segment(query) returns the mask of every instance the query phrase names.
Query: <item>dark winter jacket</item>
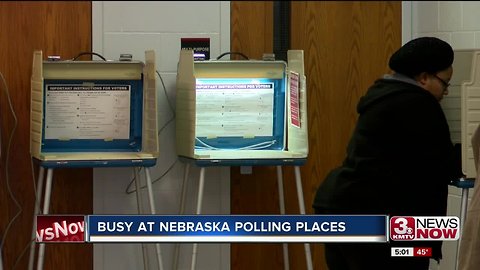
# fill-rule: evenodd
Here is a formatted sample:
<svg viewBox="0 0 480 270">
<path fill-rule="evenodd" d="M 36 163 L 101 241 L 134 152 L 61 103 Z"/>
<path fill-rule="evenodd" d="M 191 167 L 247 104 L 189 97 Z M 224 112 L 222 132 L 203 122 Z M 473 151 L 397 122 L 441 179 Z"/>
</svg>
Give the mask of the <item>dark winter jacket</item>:
<svg viewBox="0 0 480 270">
<path fill-rule="evenodd" d="M 347 155 L 342 166 L 331 171 L 318 189 L 314 202 L 314 209 L 325 209 L 328 213 L 351 214 L 380 214 L 394 216 L 441 216 L 446 214 L 448 186 L 449 182 L 461 174 L 450 137 L 449 127 L 440 104 L 431 93 L 412 82 L 384 78 L 377 80 L 360 100 L 357 107 L 359 117 L 354 131 L 347 148 Z M 441 242 L 435 242 L 434 256 L 439 259 Z"/>
</svg>

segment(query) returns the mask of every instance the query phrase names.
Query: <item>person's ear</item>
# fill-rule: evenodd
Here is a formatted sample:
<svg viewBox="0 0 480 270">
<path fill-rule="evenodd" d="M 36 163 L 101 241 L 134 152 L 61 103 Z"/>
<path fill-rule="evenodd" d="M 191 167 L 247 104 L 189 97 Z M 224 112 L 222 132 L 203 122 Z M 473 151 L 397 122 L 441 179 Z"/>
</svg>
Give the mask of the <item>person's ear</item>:
<svg viewBox="0 0 480 270">
<path fill-rule="evenodd" d="M 427 72 L 423 72 L 421 73 L 415 77 L 415 80 L 423 87 L 429 84 L 430 78 L 429 74 Z"/>
</svg>

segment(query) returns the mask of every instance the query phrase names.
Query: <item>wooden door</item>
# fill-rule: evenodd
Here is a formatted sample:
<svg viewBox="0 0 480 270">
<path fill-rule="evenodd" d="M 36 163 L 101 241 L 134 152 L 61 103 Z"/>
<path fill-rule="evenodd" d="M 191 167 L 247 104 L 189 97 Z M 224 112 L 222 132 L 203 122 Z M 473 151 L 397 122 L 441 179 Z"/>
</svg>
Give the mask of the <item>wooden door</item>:
<svg viewBox="0 0 480 270">
<path fill-rule="evenodd" d="M 29 147 L 30 103 L 30 81 L 33 51 L 41 49 L 45 55 L 59 55 L 64 59 L 71 59 L 80 52 L 91 51 L 91 2 L 51 1 L 30 2 L 25 1 L 0 2 L 0 72 L 4 75 L 17 121 L 17 125 L 14 131 L 8 157 L 6 153 L 11 132 L 14 127 L 15 119 L 10 110 L 7 95 L 0 80 L 0 115 L 1 137 L 0 190 L 0 232 L 2 236 L 11 220 L 16 217 L 8 231 L 3 249 L 4 269 L 27 269 L 29 254 L 28 246 L 32 233 L 33 210 L 35 201 L 34 184 L 37 178 L 37 170 L 35 165 L 32 166 Z M 65 214 L 90 214 L 92 210 L 92 169 L 60 169 L 54 171 L 50 213 Z M 46 246 L 45 269 L 92 269 L 93 247 L 89 244 L 51 244 Z M 16 205 L 8 190 L 8 185 L 18 205 Z"/>
<path fill-rule="evenodd" d="M 309 141 L 309 155 L 307 164 L 301 168 L 306 214 L 313 214 L 312 203 L 317 188 L 329 171 L 340 164 L 345 156 L 346 145 L 357 119 L 356 106 L 359 99 L 366 91 L 367 87 L 389 70 L 387 64 L 390 55 L 401 46 L 401 1 L 395 1 L 291 1 L 291 49 L 303 49 L 305 54 L 305 71 L 307 78 Z M 231 5 L 231 51 L 237 51 L 260 58 L 263 52 L 271 53 L 273 40 L 271 33 L 273 26 L 271 9 L 274 2 L 255 2 L 233 1 Z M 232 214 L 279 214 L 275 167 L 254 167 L 252 175 L 241 175 L 239 168 L 231 168 L 231 204 Z M 232 269 L 283 269 L 282 244 L 232 244 L 231 253 Z M 284 168 L 284 183 L 286 210 L 287 214 L 299 214 L 293 168 Z M 306 269 L 305 256 L 303 244 L 289 244 L 290 269 Z M 322 244 L 311 244 L 314 269 L 320 270 L 326 269 Z"/>
</svg>

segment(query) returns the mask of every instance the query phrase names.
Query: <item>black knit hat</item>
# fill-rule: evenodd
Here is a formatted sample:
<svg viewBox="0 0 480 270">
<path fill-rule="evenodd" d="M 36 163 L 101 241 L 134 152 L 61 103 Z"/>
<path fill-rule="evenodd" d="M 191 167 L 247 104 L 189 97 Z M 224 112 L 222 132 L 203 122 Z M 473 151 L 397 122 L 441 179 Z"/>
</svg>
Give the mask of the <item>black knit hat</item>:
<svg viewBox="0 0 480 270">
<path fill-rule="evenodd" d="M 423 72 L 436 73 L 446 69 L 452 65 L 454 58 L 453 48 L 446 42 L 440 39 L 433 37 L 419 37 L 421 38 L 414 39 L 408 42 L 395 52 L 390 58 L 389 63 L 389 67 L 396 72 L 412 78 Z"/>
</svg>

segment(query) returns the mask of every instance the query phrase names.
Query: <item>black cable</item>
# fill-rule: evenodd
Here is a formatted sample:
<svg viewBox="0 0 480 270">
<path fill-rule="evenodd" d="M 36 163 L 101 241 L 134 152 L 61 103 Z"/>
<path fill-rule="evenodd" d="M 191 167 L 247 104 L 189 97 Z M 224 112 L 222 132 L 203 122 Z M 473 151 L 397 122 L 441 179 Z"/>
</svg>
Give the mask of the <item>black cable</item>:
<svg viewBox="0 0 480 270">
<path fill-rule="evenodd" d="M 35 241 L 35 238 L 32 238 L 23 249 L 21 253 L 17 258 L 12 268 L 12 270 L 15 270 L 17 267 L 21 259 L 26 253 L 26 252 Z"/>
<path fill-rule="evenodd" d="M 97 53 L 93 52 L 82 52 L 77 55 L 77 56 L 72 59 L 72 61 L 74 61 L 80 57 L 84 55 L 94 55 L 100 58 L 104 61 L 107 61 L 106 58 L 105 58 L 101 55 Z"/>
<path fill-rule="evenodd" d="M 169 98 L 163 79 L 160 74 L 158 70 L 156 70 L 156 73 L 160 79 L 161 83 L 163 88 L 164 94 L 167 100 L 167 102 L 171 111 L 173 115 L 173 119 L 175 116 L 175 110 Z"/>
<path fill-rule="evenodd" d="M 175 116 L 174 116 L 168 120 L 159 130 L 158 133 L 158 137 L 164 129 L 175 119 Z"/>
<path fill-rule="evenodd" d="M 156 73 L 160 79 L 163 89 L 164 94 L 170 109 L 173 115 L 158 131 L 158 137 L 164 129 L 171 123 L 175 120 L 175 110 L 169 98 L 165 84 L 161 75 L 157 69 Z M 152 184 L 160 180 L 172 169 L 177 162 L 177 160 L 172 164 L 171 164 L 169 168 L 159 177 L 153 181 L 152 180 Z M 134 176 L 129 183 L 125 190 L 125 194 L 130 194 L 136 191 L 136 189 L 132 190 L 130 190 L 131 187 L 135 180 L 136 180 L 135 176 Z M 145 186 L 140 187 L 145 189 Z M 140 170 L 142 169 L 141 167 Z"/>
<path fill-rule="evenodd" d="M 155 182 L 159 181 L 170 172 L 178 161 L 178 160 L 179 159 L 175 160 L 163 174 L 154 180 L 153 180 L 151 184 L 153 185 Z M 137 181 L 136 176 L 133 176 L 133 177 L 129 183 L 125 191 L 126 194 L 130 194 L 136 192 L 136 188 L 132 190 L 129 190 L 134 182 L 135 181 Z M 141 190 L 142 189 L 146 188 L 146 186 L 141 186 Z"/>
<path fill-rule="evenodd" d="M 218 60 L 222 58 L 223 56 L 230 55 L 238 55 L 242 56 L 245 60 L 249 60 L 249 58 L 244 54 L 240 52 L 226 52 L 222 54 L 215 59 Z"/>
<path fill-rule="evenodd" d="M 172 113 L 172 117 L 159 129 L 157 135 L 159 136 L 163 130 L 164 129 L 174 120 L 175 120 L 176 113 L 174 108 L 169 98 L 163 79 L 160 74 L 158 70 L 156 70 L 156 74 L 159 76 L 161 83 L 163 87 L 164 94 L 170 109 Z"/>
</svg>

